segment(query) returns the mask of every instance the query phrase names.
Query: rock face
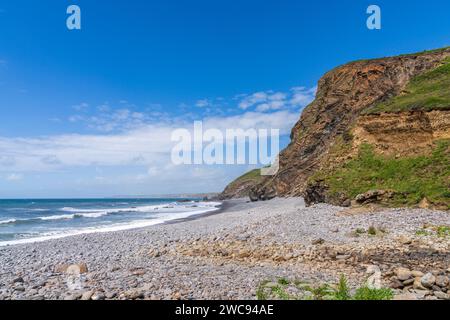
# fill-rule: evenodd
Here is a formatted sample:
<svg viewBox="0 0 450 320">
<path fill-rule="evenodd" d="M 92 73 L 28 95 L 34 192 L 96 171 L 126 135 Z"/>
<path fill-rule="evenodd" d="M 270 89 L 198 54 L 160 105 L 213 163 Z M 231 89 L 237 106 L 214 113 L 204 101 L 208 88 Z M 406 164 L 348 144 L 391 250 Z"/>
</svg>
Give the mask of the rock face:
<svg viewBox="0 0 450 320">
<path fill-rule="evenodd" d="M 359 145 L 364 142 L 369 143 L 374 147 L 376 152 L 380 154 L 397 156 L 397 157 L 421 154 L 425 151 L 432 151 L 433 141 L 440 139 L 450 139 L 450 111 L 446 110 L 439 111 L 417 111 L 397 113 L 387 113 L 376 115 L 363 115 L 358 118 L 354 131 L 355 145 Z"/>
<path fill-rule="evenodd" d="M 449 111 L 412 111 L 401 114 L 363 115 L 364 111 L 376 104 L 402 94 L 408 84 L 413 77 L 437 67 L 450 55 L 450 48 L 425 53 L 380 59 L 353 62 L 330 71 L 320 79 L 316 99 L 304 111 L 291 133 L 291 143 L 280 155 L 280 170 L 274 177 L 266 177 L 252 187 L 252 193 L 263 199 L 266 192 L 270 192 L 272 197 L 274 190 L 278 196 L 296 196 L 305 195 L 309 203 L 326 202 L 323 190 L 324 186 L 319 185 L 305 193 L 309 178 L 326 163 L 327 166 L 334 163 L 327 158 L 331 148 L 338 139 L 351 139 L 357 144 L 364 140 L 374 144 L 376 149 L 401 155 L 418 152 L 421 147 L 428 148 L 433 140 L 437 138 L 448 137 L 450 128 Z M 227 193 L 226 198 L 234 197 L 233 193 Z M 336 164 L 346 159 L 335 159 Z M 386 149 L 387 144 L 395 147 Z"/>
</svg>

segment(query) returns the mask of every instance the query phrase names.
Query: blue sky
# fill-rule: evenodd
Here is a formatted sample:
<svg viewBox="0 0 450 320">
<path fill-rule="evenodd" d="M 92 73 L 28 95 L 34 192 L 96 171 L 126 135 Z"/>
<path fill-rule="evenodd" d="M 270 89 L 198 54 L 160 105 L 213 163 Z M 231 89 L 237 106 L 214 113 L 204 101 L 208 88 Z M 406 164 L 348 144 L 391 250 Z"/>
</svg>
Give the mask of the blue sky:
<svg viewBox="0 0 450 320">
<path fill-rule="evenodd" d="M 0 0 L 0 197 L 72 197 L 189 192 L 219 191 L 231 180 L 247 170 L 247 166 L 206 166 L 174 168 L 167 163 L 167 135 L 173 128 L 192 124 L 192 120 L 203 120 L 215 127 L 237 124 L 248 127 L 279 127 L 284 135 L 283 146 L 288 142 L 287 134 L 303 108 L 313 97 L 314 87 L 322 74 L 336 66 L 352 60 L 400 54 L 450 45 L 450 2 L 445 0 L 413 1 L 362 1 L 356 0 L 324 1 L 255 1 L 189 0 L 140 1 L 72 0 L 8 1 Z M 83 30 L 69 31 L 66 27 L 66 8 L 73 3 L 81 7 Z M 382 29 L 375 31 L 366 29 L 366 8 L 372 3 L 382 8 Z M 145 135 L 155 138 L 148 150 L 139 143 Z"/>
</svg>

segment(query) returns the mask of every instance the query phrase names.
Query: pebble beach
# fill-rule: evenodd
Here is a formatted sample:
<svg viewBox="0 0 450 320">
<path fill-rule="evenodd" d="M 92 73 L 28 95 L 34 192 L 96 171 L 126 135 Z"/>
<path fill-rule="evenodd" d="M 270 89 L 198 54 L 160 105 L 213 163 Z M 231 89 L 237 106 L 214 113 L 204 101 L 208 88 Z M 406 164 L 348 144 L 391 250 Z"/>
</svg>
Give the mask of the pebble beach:
<svg viewBox="0 0 450 320">
<path fill-rule="evenodd" d="M 220 211 L 163 224 L 138 229 L 80 235 L 40 242 L 0 247 L 0 300 L 42 299 L 75 300 L 131 299 L 237 299 L 252 300 L 257 298 L 257 290 L 261 283 L 282 278 L 319 283 L 336 282 L 344 273 L 352 286 L 360 285 L 367 277 L 367 267 L 375 265 L 381 270 L 383 285 L 393 288 L 397 297 L 412 299 L 448 299 L 448 280 L 450 269 L 449 237 L 433 234 L 433 226 L 450 226 L 449 212 L 423 209 L 345 208 L 322 204 L 306 208 L 302 197 L 251 203 L 244 199 L 224 201 Z M 443 286 L 435 282 L 429 287 L 416 287 L 410 279 L 400 280 L 398 272 L 399 268 L 432 275 L 444 281 Z"/>
</svg>

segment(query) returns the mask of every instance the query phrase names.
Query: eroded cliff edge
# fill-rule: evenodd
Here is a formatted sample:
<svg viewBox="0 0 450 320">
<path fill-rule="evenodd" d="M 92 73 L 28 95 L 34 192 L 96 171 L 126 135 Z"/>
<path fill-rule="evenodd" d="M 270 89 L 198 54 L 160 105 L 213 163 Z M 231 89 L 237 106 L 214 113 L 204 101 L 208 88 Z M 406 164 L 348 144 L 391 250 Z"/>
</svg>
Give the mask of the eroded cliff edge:
<svg viewBox="0 0 450 320">
<path fill-rule="evenodd" d="M 330 202 L 338 204 L 348 204 L 354 195 L 350 192 L 330 191 L 327 179 L 341 169 L 350 161 L 359 157 L 361 146 L 370 145 L 374 156 L 380 156 L 393 159 L 414 158 L 430 155 L 438 148 L 443 152 L 443 162 L 440 174 L 446 174 L 447 166 L 448 146 L 445 142 L 450 136 L 450 47 L 427 52 L 380 59 L 353 62 L 339 67 L 327 73 L 320 79 L 316 99 L 303 112 L 300 119 L 292 130 L 291 143 L 280 155 L 280 169 L 276 176 L 255 180 L 255 184 L 239 188 L 239 197 L 246 191 L 254 199 L 267 199 L 274 195 L 283 196 L 306 196 L 309 203 L 322 202 Z M 232 188 L 228 187 L 222 198 L 229 198 L 235 196 Z M 240 186 L 239 180 L 232 185 Z M 436 143 L 443 141 L 444 145 Z"/>
</svg>

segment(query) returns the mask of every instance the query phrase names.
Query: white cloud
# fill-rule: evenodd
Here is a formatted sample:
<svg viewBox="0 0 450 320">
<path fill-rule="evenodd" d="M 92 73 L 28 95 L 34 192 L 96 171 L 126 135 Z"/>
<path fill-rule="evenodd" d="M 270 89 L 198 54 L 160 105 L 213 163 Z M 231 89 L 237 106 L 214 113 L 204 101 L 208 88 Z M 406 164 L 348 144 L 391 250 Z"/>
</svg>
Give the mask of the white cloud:
<svg viewBox="0 0 450 320">
<path fill-rule="evenodd" d="M 89 128 L 97 130 L 97 134 L 66 134 L 36 137 L 0 137 L 0 174 L 3 173 L 4 180 L 17 181 L 25 175 L 58 172 L 58 176 L 62 174 L 75 174 L 80 181 L 75 183 L 82 190 L 91 190 L 96 191 L 95 187 L 108 185 L 121 190 L 126 187 L 145 186 L 145 190 L 150 190 L 152 186 L 159 191 L 164 192 L 164 188 L 180 188 L 179 181 L 195 181 L 193 187 L 197 191 L 211 191 L 211 185 L 218 192 L 233 177 L 242 173 L 247 169 L 242 166 L 174 166 L 171 161 L 171 150 L 176 143 L 171 141 L 172 132 L 180 128 L 193 129 L 193 119 L 198 119 L 201 109 L 204 130 L 214 128 L 223 132 L 227 129 L 279 129 L 282 135 L 288 135 L 292 127 L 299 118 L 298 106 L 314 98 L 315 89 L 309 89 L 298 87 L 286 92 L 262 91 L 249 95 L 236 96 L 234 103 L 222 99 L 207 99 L 196 101 L 202 108 L 191 114 L 188 109 L 176 118 L 160 110 L 149 110 L 137 113 L 127 101 L 122 101 L 119 108 L 115 108 L 107 103 L 92 108 L 85 102 L 73 107 L 77 112 L 69 118 L 70 122 L 84 124 Z M 82 177 L 77 173 L 90 171 L 101 167 L 105 172 L 95 172 Z M 243 110 L 236 114 L 236 104 Z"/>
<path fill-rule="evenodd" d="M 271 108 L 270 104 L 266 103 L 265 103 L 258 105 L 256 109 L 256 111 L 261 112 L 265 112 L 271 109 Z"/>
<path fill-rule="evenodd" d="M 287 94 L 280 92 L 273 94 L 268 97 L 269 100 L 276 100 L 274 101 L 285 100 L 287 98 Z"/>
<path fill-rule="evenodd" d="M 206 99 L 201 99 L 203 100 L 198 100 L 195 105 L 200 108 L 202 108 L 210 106 L 212 104 Z"/>
<path fill-rule="evenodd" d="M 109 112 L 111 110 L 110 106 L 106 103 L 103 104 L 98 106 L 97 105 L 97 110 L 100 112 Z"/>
<path fill-rule="evenodd" d="M 84 102 L 82 103 L 81 103 L 77 105 L 72 106 L 73 109 L 80 112 L 84 112 L 89 108 L 89 104 Z"/>
<path fill-rule="evenodd" d="M 7 175 L 5 179 L 8 181 L 12 182 L 17 181 L 19 181 L 23 179 L 23 175 L 22 174 L 12 173 L 8 175 Z"/>
<path fill-rule="evenodd" d="M 243 110 L 247 110 L 254 107 L 257 112 L 265 112 L 287 108 L 293 108 L 304 107 L 314 100 L 316 88 L 294 87 L 288 93 L 282 92 L 272 92 L 274 91 L 259 92 L 249 95 L 239 95 L 234 98 L 241 101 L 238 104 L 239 108 Z"/>
<path fill-rule="evenodd" d="M 107 105 L 102 105 L 96 108 L 100 112 L 93 115 L 88 115 L 83 112 L 70 116 L 68 119 L 71 123 L 82 122 L 86 124 L 88 128 L 103 132 L 123 131 L 130 130 L 133 128 L 140 127 L 149 122 L 157 115 L 163 118 L 164 114 L 160 113 L 146 113 L 138 112 L 125 108 L 113 110 Z"/>
<path fill-rule="evenodd" d="M 283 108 L 287 105 L 287 101 L 283 100 L 273 100 L 275 101 L 270 101 L 266 103 L 261 104 L 256 107 L 256 111 L 261 112 L 266 112 L 272 110 L 279 110 Z"/>
<path fill-rule="evenodd" d="M 251 107 L 259 103 L 265 102 L 266 101 L 268 97 L 267 93 L 263 92 L 258 92 L 245 97 L 239 104 L 239 108 L 243 109 L 241 110 L 246 110 Z"/>
<path fill-rule="evenodd" d="M 72 116 L 71 116 L 68 118 L 69 122 L 74 122 L 83 121 L 84 119 L 85 118 L 79 115 L 74 115 Z"/>
<path fill-rule="evenodd" d="M 315 87 L 308 89 L 304 87 L 295 87 L 290 90 L 293 92 L 292 97 L 290 101 L 290 104 L 297 107 L 304 107 L 311 103 L 314 99 L 316 94 L 317 88 L 318 87 Z"/>
<path fill-rule="evenodd" d="M 171 135 L 173 131 L 179 128 L 193 129 L 193 123 L 184 121 L 160 124 L 147 124 L 134 129 L 115 134 L 82 135 L 78 134 L 68 135 L 59 135 L 35 138 L 14 138 L 0 137 L 0 149 L 2 153 L 0 157 L 0 171 L 29 172 L 27 171 L 46 172 L 76 167 L 103 166 L 123 166 L 144 165 L 150 167 L 163 167 L 170 163 L 170 153 L 175 143 L 171 142 Z M 258 112 L 249 112 L 239 115 L 224 117 L 213 117 L 205 118 L 203 122 L 204 129 L 215 128 L 223 132 L 227 129 L 241 129 L 246 130 L 252 128 L 280 129 L 281 134 L 288 134 L 290 130 L 298 118 L 298 113 L 284 110 L 269 114 Z M 134 116 L 124 112 L 128 120 Z M 149 171 L 154 172 L 155 168 Z"/>
</svg>

